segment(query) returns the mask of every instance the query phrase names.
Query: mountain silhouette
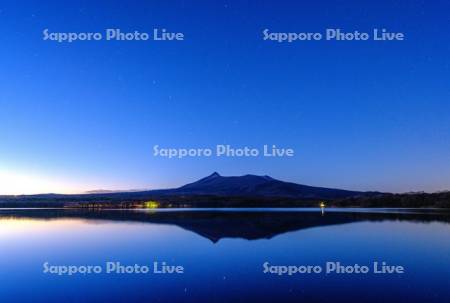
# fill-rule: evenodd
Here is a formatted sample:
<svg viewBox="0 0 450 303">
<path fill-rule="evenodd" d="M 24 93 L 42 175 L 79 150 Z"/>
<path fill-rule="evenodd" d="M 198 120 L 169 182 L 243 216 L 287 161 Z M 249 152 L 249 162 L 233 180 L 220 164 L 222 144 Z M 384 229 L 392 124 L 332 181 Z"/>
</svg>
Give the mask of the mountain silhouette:
<svg viewBox="0 0 450 303">
<path fill-rule="evenodd" d="M 187 184 L 177 188 L 153 190 L 111 192 L 105 190 L 82 194 L 46 194 L 15 196 L 0 196 L 0 206 L 7 207 L 15 207 L 21 203 L 21 207 L 65 206 L 69 203 L 77 203 L 82 204 L 99 202 L 104 203 L 130 203 L 151 200 L 165 201 L 173 207 L 183 204 L 193 207 L 223 207 L 248 206 L 252 207 L 259 206 L 298 206 L 288 201 L 301 201 L 301 206 L 312 206 L 304 204 L 304 201 L 333 200 L 362 197 L 363 198 L 380 195 L 380 192 L 365 192 L 319 187 L 304 185 L 278 180 L 266 175 L 262 176 L 248 174 L 241 176 L 222 176 L 216 172 L 210 175 L 192 183 Z"/>
<path fill-rule="evenodd" d="M 172 190 L 167 190 L 172 194 L 195 195 L 239 196 L 283 197 L 313 199 L 329 199 L 342 198 L 365 195 L 369 195 L 374 193 L 317 187 L 304 185 L 288 182 L 281 181 L 268 176 L 247 175 L 241 176 L 222 176 L 215 171 L 214 173 L 197 181 Z"/>
</svg>

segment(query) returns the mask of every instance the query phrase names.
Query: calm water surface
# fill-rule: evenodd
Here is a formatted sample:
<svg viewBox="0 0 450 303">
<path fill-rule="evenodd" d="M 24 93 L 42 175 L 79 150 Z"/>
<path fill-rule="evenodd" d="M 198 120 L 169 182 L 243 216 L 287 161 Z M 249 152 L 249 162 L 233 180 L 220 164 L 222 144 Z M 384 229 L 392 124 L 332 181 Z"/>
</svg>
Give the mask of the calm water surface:
<svg viewBox="0 0 450 303">
<path fill-rule="evenodd" d="M 259 302 L 450 302 L 450 213 L 437 210 L 326 210 L 324 214 L 318 209 L 200 210 L 167 211 L 133 210 L 86 211 L 76 210 L 5 210 L 0 210 L 0 302 Z M 184 274 L 100 274 L 61 276 L 43 273 L 43 263 L 48 262 L 52 265 L 103 265 L 109 261 L 117 261 L 125 265 L 141 264 L 152 267 L 155 261 L 184 266 Z M 263 263 L 268 262 L 273 265 L 321 265 L 333 261 L 346 265 L 358 264 L 371 266 L 376 261 L 405 267 L 405 274 L 302 274 L 281 276 L 263 273 Z"/>
</svg>

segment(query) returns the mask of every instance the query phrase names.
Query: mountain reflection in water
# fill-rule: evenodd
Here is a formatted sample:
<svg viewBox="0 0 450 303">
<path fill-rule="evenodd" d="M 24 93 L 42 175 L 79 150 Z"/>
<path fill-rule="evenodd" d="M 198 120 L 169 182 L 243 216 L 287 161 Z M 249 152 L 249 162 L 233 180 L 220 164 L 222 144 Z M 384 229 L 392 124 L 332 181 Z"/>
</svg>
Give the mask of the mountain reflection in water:
<svg viewBox="0 0 450 303">
<path fill-rule="evenodd" d="M 288 232 L 317 227 L 351 223 L 363 221 L 409 221 L 419 223 L 426 223 L 437 222 L 450 223 L 450 212 L 439 210 L 406 209 L 402 210 L 362 209 L 336 209 L 328 210 L 323 213 L 318 209 L 236 209 L 230 210 L 212 209 L 140 210 L 98 210 L 64 209 L 0 209 L 0 218 L 50 220 L 71 218 L 91 221 L 123 221 L 174 225 L 193 232 L 210 240 L 215 243 L 224 238 L 241 238 L 249 240 L 269 239 L 281 234 Z"/>
</svg>

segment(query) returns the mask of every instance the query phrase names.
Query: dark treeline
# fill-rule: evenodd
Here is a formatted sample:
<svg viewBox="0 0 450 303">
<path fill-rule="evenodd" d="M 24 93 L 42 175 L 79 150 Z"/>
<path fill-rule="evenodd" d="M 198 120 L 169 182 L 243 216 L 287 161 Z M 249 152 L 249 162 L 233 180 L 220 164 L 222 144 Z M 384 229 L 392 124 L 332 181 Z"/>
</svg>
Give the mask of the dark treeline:
<svg viewBox="0 0 450 303">
<path fill-rule="evenodd" d="M 388 207 L 411 208 L 431 207 L 442 208 L 450 208 L 450 192 L 443 192 L 439 193 L 434 193 L 430 194 L 426 193 L 397 194 L 386 194 L 370 197 L 363 197 L 349 198 L 337 201 L 333 204 L 342 207 L 356 206 L 361 207 Z"/>
<path fill-rule="evenodd" d="M 206 207 L 210 208 L 219 207 L 318 207 L 321 200 L 313 199 L 297 199 L 281 197 L 256 197 L 210 196 L 206 195 L 196 196 L 197 195 L 185 196 L 132 195 L 128 196 L 124 193 L 119 195 L 103 194 L 87 195 L 47 195 L 25 196 L 0 196 L 0 207 L 5 208 L 32 207 L 49 207 L 116 208 L 159 207 Z M 383 194 L 372 196 L 360 196 L 349 198 L 323 201 L 327 207 L 355 207 L 418 208 L 428 207 L 445 208 L 450 208 L 450 192 L 443 192 L 430 194 L 424 193 L 400 194 Z"/>
</svg>

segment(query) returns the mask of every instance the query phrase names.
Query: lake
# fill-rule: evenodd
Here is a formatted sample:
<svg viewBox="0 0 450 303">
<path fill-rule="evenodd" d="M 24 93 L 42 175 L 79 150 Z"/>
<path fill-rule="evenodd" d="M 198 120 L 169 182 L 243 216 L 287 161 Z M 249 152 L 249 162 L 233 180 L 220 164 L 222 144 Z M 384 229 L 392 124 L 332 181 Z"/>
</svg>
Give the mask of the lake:
<svg viewBox="0 0 450 303">
<path fill-rule="evenodd" d="M 0 209 L 0 302 L 293 302 L 450 302 L 450 212 L 441 210 L 398 209 L 278 209 L 89 210 L 61 209 Z M 403 273 L 393 272 L 389 273 L 373 272 L 375 261 L 379 269 L 391 270 L 403 268 Z M 368 273 L 346 272 L 356 270 L 356 266 L 370 269 Z M 165 270 L 170 272 L 177 269 L 183 273 L 159 273 Z M 304 272 L 309 267 L 321 272 Z M 284 272 L 288 265 L 291 273 Z"/>
</svg>

